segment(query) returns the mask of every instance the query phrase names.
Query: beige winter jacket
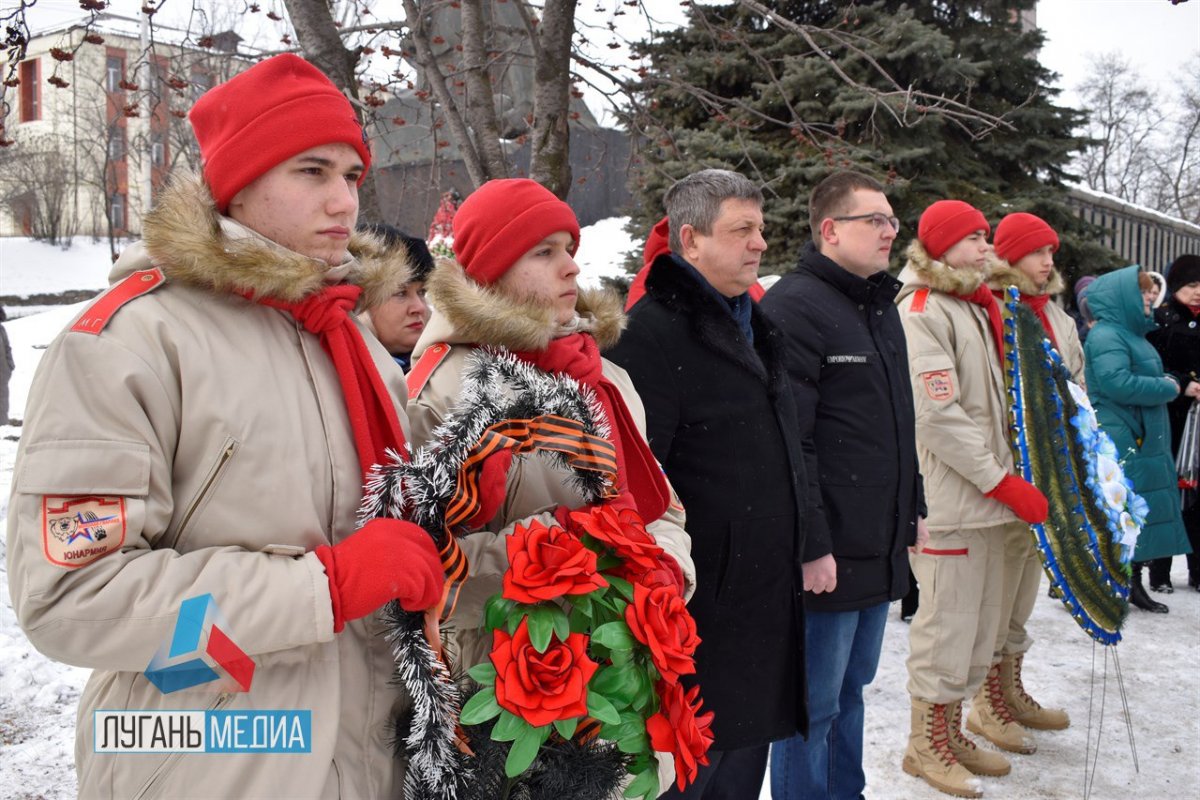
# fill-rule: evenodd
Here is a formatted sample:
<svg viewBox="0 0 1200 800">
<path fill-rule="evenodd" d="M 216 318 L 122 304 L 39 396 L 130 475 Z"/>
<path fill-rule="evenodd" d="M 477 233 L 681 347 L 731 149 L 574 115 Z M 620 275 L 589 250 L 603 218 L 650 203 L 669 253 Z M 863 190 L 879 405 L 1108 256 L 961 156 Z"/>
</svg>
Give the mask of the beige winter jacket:
<svg viewBox="0 0 1200 800">
<path fill-rule="evenodd" d="M 917 445 L 929 514 L 926 520 L 931 533 L 999 526 L 1018 519 L 1005 505 L 984 496 L 1015 468 L 1006 434 L 1010 419 L 1004 384 L 986 310 L 980 306 L 955 298 L 952 294 L 970 294 L 983 282 L 985 273 L 953 269 L 930 258 L 918 240 L 908 248 L 908 263 L 898 278 L 905 284 L 896 298 L 907 340 L 916 416 Z"/>
<path fill-rule="evenodd" d="M 1073 381 L 1085 387 L 1083 350 L 1075 323 L 1068 313 L 1052 299 L 1043 309 L 1050 324 L 1058 351 Z M 1065 285 L 1058 270 L 1054 269 L 1046 286 L 1039 289 L 1027 275 L 1004 261 L 998 260 L 990 271 L 987 284 L 994 290 L 1004 290 L 1013 285 L 1023 294 L 1029 296 L 1050 295 L 1053 299 L 1064 291 Z"/>
<path fill-rule="evenodd" d="M 460 400 L 461 375 L 476 343 L 522 351 L 545 349 L 555 328 L 549 309 L 519 303 L 470 281 L 455 262 L 442 260 L 426 285 L 435 311 L 413 353 L 414 366 L 428 347 L 441 342 L 452 347 L 408 406 L 415 445 L 430 440 L 434 428 L 444 420 Z M 450 628 L 461 651 L 463 669 L 484 660 L 492 645 L 482 628 L 482 610 L 487 598 L 501 590 L 501 578 L 508 565 L 504 539 L 517 524 L 538 516 L 544 524 L 553 524 L 552 512 L 560 505 L 575 508 L 584 505 L 584 498 L 571 483 L 571 474 L 539 454 L 515 459 L 508 477 L 506 498 L 496 516 L 479 532 L 463 537 L 462 544 L 470 563 L 470 576 L 461 591 Z M 682 568 L 688 598 L 694 589 L 695 575 L 683 510 L 676 500 L 661 519 L 649 523 L 648 529 Z M 619 300 L 606 293 L 581 291 L 576 305 L 602 349 L 615 342 L 625 321 Z M 633 418 L 644 435 L 644 408 L 625 370 L 604 359 L 603 375 L 618 387 Z"/>
<path fill-rule="evenodd" d="M 65 331 L 48 347 L 33 384 L 14 475 L 8 534 L 8 575 L 16 616 L 35 647 L 56 660 L 95 669 L 80 699 L 76 758 L 81 797 L 350 797 L 392 799 L 400 796 L 402 770 L 391 754 L 389 720 L 408 701 L 391 679 L 393 664 L 380 620 L 369 615 L 335 636 L 327 577 L 312 550 L 352 534 L 363 483 L 338 378 L 317 337 L 300 328 L 289 314 L 250 302 L 230 291 L 234 286 L 292 301 L 324 286 L 328 266 L 284 249 L 217 214 L 203 185 L 193 178 L 170 187 L 145 223 L 145 242 L 131 247 L 114 267 L 113 279 L 157 265 L 166 283 L 119 308 L 99 334 Z M 94 753 L 93 712 L 98 709 L 312 710 L 311 754 L 111 755 Z M 171 637 L 182 601 L 211 592 L 233 642 L 252 657 L 256 666 L 249 693 L 217 694 L 203 686 L 164 695 L 143 675 L 153 655 Z M 58 497 L 104 497 L 120 518 L 92 548 L 93 557 L 52 564 L 50 554 L 63 555 L 42 518 Z M 354 237 L 347 279 L 364 287 L 363 305 L 385 299 L 404 279 L 408 267 L 370 238 Z M 382 347 L 367 335 L 368 347 L 398 405 L 402 425 L 407 391 L 402 373 Z"/>
</svg>

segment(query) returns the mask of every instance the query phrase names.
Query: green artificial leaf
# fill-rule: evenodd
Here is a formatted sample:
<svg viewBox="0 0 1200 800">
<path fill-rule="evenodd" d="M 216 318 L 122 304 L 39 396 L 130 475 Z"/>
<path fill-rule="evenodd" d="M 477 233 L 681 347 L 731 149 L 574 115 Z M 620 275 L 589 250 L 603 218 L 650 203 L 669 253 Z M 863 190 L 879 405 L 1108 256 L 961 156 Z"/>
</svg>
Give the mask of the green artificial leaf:
<svg viewBox="0 0 1200 800">
<path fill-rule="evenodd" d="M 630 662 L 599 669 L 589 684 L 590 688 L 600 692 L 612 701 L 618 707 L 628 706 L 633 700 L 639 689 L 640 685 L 637 674 L 640 670 L 634 663 Z"/>
<path fill-rule="evenodd" d="M 610 575 L 607 578 L 611 586 L 615 589 L 629 601 L 632 602 L 634 598 L 634 593 L 632 584 L 628 580 Z"/>
<path fill-rule="evenodd" d="M 620 665 L 630 662 L 633 658 L 633 650 L 610 650 L 610 660 L 615 665 Z"/>
<path fill-rule="evenodd" d="M 578 722 L 578 718 L 569 718 L 571 719 L 558 720 L 553 723 L 554 727 L 563 739 L 569 741 L 574 734 L 577 728 Z"/>
<path fill-rule="evenodd" d="M 652 797 L 658 794 L 659 785 L 657 771 L 653 768 L 648 768 L 637 775 L 625 789 L 624 796 L 628 798 L 641 797 Z"/>
<path fill-rule="evenodd" d="M 526 721 L 506 710 L 502 710 L 500 717 L 494 726 L 490 737 L 495 741 L 502 742 L 515 740 L 522 732 L 532 727 Z"/>
<path fill-rule="evenodd" d="M 468 675 L 479 684 L 486 686 L 494 685 L 497 676 L 496 669 L 490 661 L 486 661 L 476 665 L 468 670 Z"/>
<path fill-rule="evenodd" d="M 597 563 L 597 571 L 603 572 L 621 566 L 622 562 L 621 558 L 611 553 L 606 553 L 598 558 Z M 604 576 L 611 582 L 613 576 Z"/>
<path fill-rule="evenodd" d="M 591 616 L 592 608 L 592 597 L 595 592 L 579 595 L 574 595 L 569 598 L 574 610 L 576 610 L 582 614 Z"/>
<path fill-rule="evenodd" d="M 505 773 L 507 777 L 512 778 L 521 774 L 531 765 L 543 740 L 541 730 L 530 727 L 520 733 L 513 742 L 505 762 Z"/>
<path fill-rule="evenodd" d="M 619 751 L 629 754 L 640 752 L 647 747 L 649 743 L 644 731 L 621 738 L 617 743 Z"/>
<path fill-rule="evenodd" d="M 619 713 L 609 700 L 599 693 L 588 691 L 586 706 L 589 715 L 603 723 L 620 724 L 620 719 Z"/>
<path fill-rule="evenodd" d="M 544 653 L 549 646 L 554 628 L 551 618 L 546 614 L 542 612 L 543 607 L 538 606 L 533 609 L 527 618 L 530 641 L 537 652 Z"/>
<path fill-rule="evenodd" d="M 466 725 L 476 725 L 487 721 L 500 714 L 502 710 L 497 702 L 494 689 L 490 688 L 485 688 L 471 697 L 463 707 L 460 716 L 460 721 Z"/>
<path fill-rule="evenodd" d="M 566 642 L 571 632 L 569 619 L 566 613 L 558 606 L 552 606 L 553 613 L 551 619 L 555 636 L 562 642 Z"/>
<path fill-rule="evenodd" d="M 516 604 L 514 601 L 506 599 L 500 594 L 495 594 L 486 602 L 484 612 L 484 626 L 490 630 L 500 629 L 504 626 L 509 613 Z"/>
<path fill-rule="evenodd" d="M 590 611 L 586 613 L 581 612 L 579 608 L 577 607 L 572 609 L 569 615 L 569 631 L 575 633 L 585 633 L 591 629 L 593 621 Z"/>
<path fill-rule="evenodd" d="M 620 619 L 600 626 L 593 631 L 591 638 L 592 642 L 613 650 L 631 650 L 634 646 L 635 640 L 627 624 Z"/>
</svg>

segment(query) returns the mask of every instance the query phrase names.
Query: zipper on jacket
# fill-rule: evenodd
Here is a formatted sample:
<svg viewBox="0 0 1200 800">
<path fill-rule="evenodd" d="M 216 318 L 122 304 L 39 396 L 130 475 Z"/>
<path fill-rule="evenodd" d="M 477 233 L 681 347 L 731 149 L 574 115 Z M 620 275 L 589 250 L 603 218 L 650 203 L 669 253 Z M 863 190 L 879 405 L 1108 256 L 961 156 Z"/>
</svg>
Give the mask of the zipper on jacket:
<svg viewBox="0 0 1200 800">
<path fill-rule="evenodd" d="M 192 517 L 208 495 L 239 445 L 238 440 L 228 436 L 223 444 L 222 450 L 215 464 L 209 473 L 196 496 L 185 512 L 171 546 L 177 546 L 182 542 Z"/>
<path fill-rule="evenodd" d="M 149 778 L 140 790 L 134 796 L 134 800 L 142 800 L 150 796 L 150 791 L 174 769 L 183 753 L 176 752 L 169 754 Z M 213 711 L 219 710 L 229 703 L 233 696 L 233 692 L 221 692 L 205 711 Z"/>
</svg>

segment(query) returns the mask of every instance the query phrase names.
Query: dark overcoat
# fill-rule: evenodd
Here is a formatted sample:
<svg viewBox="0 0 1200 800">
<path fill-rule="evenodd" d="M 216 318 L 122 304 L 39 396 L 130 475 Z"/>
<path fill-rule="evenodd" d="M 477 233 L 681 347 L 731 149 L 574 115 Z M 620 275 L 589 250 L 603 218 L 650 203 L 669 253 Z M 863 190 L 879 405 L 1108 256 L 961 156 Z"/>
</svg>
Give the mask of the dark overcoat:
<svg viewBox="0 0 1200 800">
<path fill-rule="evenodd" d="M 1171 296 L 1166 303 L 1156 310 L 1155 318 L 1159 328 L 1147 334 L 1147 338 L 1161 356 L 1165 372 L 1175 377 L 1181 387 L 1186 388 L 1190 380 L 1200 382 L 1200 317 L 1192 313 L 1190 309 Z M 1168 403 L 1168 410 L 1172 440 L 1172 452 L 1177 453 L 1179 444 L 1187 414 L 1195 400 L 1182 393 Z"/>
<path fill-rule="evenodd" d="M 764 297 L 760 307 L 785 336 L 787 369 L 798 410 L 801 438 L 814 440 L 824 518 L 809 526 L 803 561 L 811 561 L 832 553 L 837 564 L 837 587 L 832 593 L 805 593 L 806 608 L 822 611 L 852 611 L 902 598 L 909 588 L 907 547 L 915 542 L 917 515 L 925 513 L 915 442 L 915 420 L 904 331 L 894 301 L 901 284 L 883 271 L 866 280 L 847 271 L 817 251 L 811 243 L 803 251 L 795 270 L 781 278 Z"/>
<path fill-rule="evenodd" d="M 696 653 L 697 674 L 684 682 L 699 683 L 706 707 L 714 712 L 715 750 L 727 750 L 759 745 L 807 731 L 802 591 L 799 559 L 804 543 L 807 489 L 794 408 L 782 362 L 782 337 L 756 306 L 752 310 L 753 346 L 715 292 L 666 254 L 655 260 L 646 283 L 647 295 L 631 310 L 628 329 L 607 356 L 628 371 L 646 408 L 648 441 L 685 507 L 698 585 L 689 605 L 702 640 Z"/>
</svg>

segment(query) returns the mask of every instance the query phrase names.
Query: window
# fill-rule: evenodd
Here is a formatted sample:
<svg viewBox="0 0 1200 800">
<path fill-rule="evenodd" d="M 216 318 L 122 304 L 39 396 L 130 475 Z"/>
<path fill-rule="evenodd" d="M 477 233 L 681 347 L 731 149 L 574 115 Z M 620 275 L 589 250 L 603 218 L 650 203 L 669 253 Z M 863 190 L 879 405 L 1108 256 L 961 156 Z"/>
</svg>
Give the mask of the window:
<svg viewBox="0 0 1200 800">
<path fill-rule="evenodd" d="M 116 162 L 124 160 L 126 151 L 125 142 L 125 129 L 113 122 L 109 127 L 108 132 L 107 153 L 109 161 Z"/>
<path fill-rule="evenodd" d="M 126 226 L 126 208 L 125 195 L 120 193 L 113 193 L 110 197 L 110 221 L 111 225 L 114 230 L 125 230 Z"/>
<path fill-rule="evenodd" d="M 164 167 L 166 160 L 166 145 L 163 133 L 160 131 L 152 132 L 152 141 L 151 145 L 152 157 L 152 162 L 155 167 Z"/>
<path fill-rule="evenodd" d="M 119 84 L 124 80 L 124 59 L 118 56 L 108 55 L 106 61 L 106 68 L 105 89 L 110 93 L 117 93 L 123 91 Z"/>
<path fill-rule="evenodd" d="M 21 100 L 20 119 L 23 123 L 41 119 L 40 96 L 40 72 L 38 58 L 20 63 L 19 70 L 19 77 L 21 89 Z"/>
<path fill-rule="evenodd" d="M 198 71 L 194 71 L 191 76 L 190 98 L 193 103 L 203 94 L 213 87 L 214 83 L 213 77 L 210 73 Z"/>
</svg>

